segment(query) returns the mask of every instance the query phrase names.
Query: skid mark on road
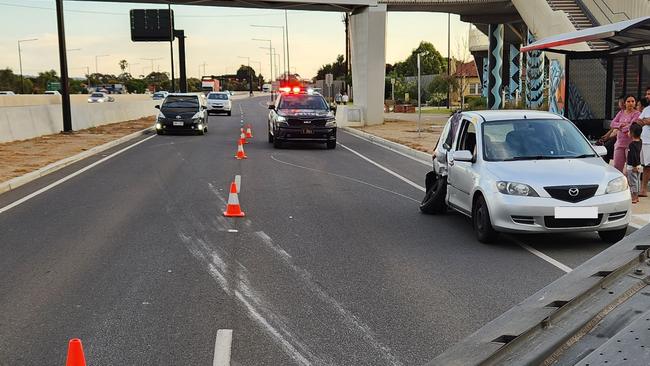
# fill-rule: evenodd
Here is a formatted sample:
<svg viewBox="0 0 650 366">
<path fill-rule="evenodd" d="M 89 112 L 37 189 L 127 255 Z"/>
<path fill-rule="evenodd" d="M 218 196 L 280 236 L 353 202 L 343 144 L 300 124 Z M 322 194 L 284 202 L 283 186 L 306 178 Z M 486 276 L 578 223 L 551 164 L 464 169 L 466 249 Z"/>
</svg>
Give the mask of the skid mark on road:
<svg viewBox="0 0 650 366">
<path fill-rule="evenodd" d="M 279 163 L 298 168 L 316 172 L 333 176 L 346 180 L 365 185 L 369 186 L 376 189 L 402 197 L 415 202 L 420 203 L 420 201 L 411 197 L 402 194 L 367 182 L 354 178 L 330 172 L 307 167 L 292 163 L 281 160 L 276 157 L 273 154 L 269 157 L 273 160 Z"/>
</svg>

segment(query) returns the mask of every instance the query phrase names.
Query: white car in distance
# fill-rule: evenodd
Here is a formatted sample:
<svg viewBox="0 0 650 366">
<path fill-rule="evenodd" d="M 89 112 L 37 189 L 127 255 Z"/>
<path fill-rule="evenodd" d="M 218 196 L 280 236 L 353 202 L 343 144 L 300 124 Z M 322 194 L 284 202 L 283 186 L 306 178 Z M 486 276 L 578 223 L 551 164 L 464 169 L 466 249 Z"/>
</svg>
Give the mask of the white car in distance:
<svg viewBox="0 0 650 366">
<path fill-rule="evenodd" d="M 207 109 L 208 115 L 215 113 L 226 113 L 229 117 L 231 114 L 232 106 L 232 102 L 230 98 L 230 92 L 210 92 L 207 96 Z"/>
</svg>

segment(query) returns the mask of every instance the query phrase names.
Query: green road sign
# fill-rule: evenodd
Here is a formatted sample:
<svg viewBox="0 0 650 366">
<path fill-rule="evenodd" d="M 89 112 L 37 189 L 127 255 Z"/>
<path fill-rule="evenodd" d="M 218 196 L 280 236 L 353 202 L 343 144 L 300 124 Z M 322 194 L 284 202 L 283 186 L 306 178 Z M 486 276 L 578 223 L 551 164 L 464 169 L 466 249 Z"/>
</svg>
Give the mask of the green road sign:
<svg viewBox="0 0 650 366">
<path fill-rule="evenodd" d="M 61 89 L 61 83 L 59 82 L 48 82 L 46 87 L 47 91 L 57 91 Z"/>
</svg>

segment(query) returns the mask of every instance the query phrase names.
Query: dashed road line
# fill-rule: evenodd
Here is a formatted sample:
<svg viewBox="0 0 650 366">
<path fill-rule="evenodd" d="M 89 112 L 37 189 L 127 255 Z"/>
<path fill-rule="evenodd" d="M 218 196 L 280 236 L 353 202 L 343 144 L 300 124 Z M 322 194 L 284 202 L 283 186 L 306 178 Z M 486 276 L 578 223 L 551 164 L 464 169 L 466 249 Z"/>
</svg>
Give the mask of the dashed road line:
<svg viewBox="0 0 650 366">
<path fill-rule="evenodd" d="M 215 344 L 214 357 L 213 362 L 213 366 L 230 366 L 231 356 L 232 337 L 233 331 L 230 329 L 218 329 Z"/>
</svg>

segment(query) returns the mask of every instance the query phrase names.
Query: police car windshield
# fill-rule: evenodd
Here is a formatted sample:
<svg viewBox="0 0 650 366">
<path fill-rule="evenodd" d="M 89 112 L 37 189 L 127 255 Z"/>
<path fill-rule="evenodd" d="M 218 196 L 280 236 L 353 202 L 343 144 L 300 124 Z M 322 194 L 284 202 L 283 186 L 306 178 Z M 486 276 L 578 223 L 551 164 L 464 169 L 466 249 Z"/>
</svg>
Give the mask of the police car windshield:
<svg viewBox="0 0 650 366">
<path fill-rule="evenodd" d="M 328 107 L 324 99 L 320 96 L 315 95 L 299 94 L 287 94 L 282 96 L 278 109 L 297 109 L 320 110 L 327 110 Z"/>
</svg>

